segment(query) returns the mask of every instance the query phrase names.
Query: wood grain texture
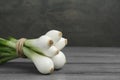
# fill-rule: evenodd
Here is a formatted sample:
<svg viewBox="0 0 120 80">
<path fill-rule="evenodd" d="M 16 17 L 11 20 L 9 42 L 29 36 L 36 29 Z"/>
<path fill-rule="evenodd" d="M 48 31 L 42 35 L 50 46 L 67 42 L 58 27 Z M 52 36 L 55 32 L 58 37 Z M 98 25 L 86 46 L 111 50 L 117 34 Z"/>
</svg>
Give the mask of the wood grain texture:
<svg viewBox="0 0 120 80">
<path fill-rule="evenodd" d="M 120 48 L 114 48 L 106 47 L 108 48 L 102 47 L 103 48 L 95 47 L 68 47 L 63 50 L 63 51 L 67 57 L 67 64 L 60 70 L 55 71 L 53 74 L 49 75 L 41 75 L 36 69 L 34 65 L 30 60 L 26 59 L 19 59 L 13 60 L 5 64 L 1 65 L 0 66 L 0 80 L 35 80 L 51 80 L 49 79 L 58 80 L 74 80 L 72 79 L 79 80 L 120 80 Z"/>
</svg>

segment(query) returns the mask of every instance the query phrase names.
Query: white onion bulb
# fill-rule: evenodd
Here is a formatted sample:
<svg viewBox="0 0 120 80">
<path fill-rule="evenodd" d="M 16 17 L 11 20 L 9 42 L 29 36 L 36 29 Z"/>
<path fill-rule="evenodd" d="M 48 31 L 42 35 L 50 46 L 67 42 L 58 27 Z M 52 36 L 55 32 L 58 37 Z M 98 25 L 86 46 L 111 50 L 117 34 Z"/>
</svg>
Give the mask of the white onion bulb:
<svg viewBox="0 0 120 80">
<path fill-rule="evenodd" d="M 53 40 L 54 44 L 59 40 L 60 40 L 60 39 L 62 36 L 62 32 L 55 30 L 52 30 L 48 31 L 45 35 L 49 36 L 52 40 Z"/>
<path fill-rule="evenodd" d="M 43 35 L 45 36 L 41 36 L 41 37 L 37 39 L 33 39 L 27 40 L 25 41 L 25 45 L 26 45 L 39 50 L 44 49 L 44 50 L 50 48 L 52 46 L 53 42 L 50 37 Z"/>
<path fill-rule="evenodd" d="M 54 45 L 57 49 L 62 50 L 67 44 L 67 39 L 63 38 L 62 38 Z"/>
<path fill-rule="evenodd" d="M 66 58 L 64 54 L 62 54 L 64 53 L 60 51 L 57 55 L 52 58 L 52 60 L 54 64 L 55 69 L 59 69 L 63 67 L 66 62 Z"/>
<path fill-rule="evenodd" d="M 51 57 L 52 57 L 58 54 L 59 52 L 59 51 L 55 46 L 51 46 L 48 50 L 44 50 L 43 52 L 46 56 Z"/>
<path fill-rule="evenodd" d="M 37 54 L 33 54 L 31 60 L 32 58 L 32 60 L 36 67 L 39 72 L 43 74 L 47 74 L 52 73 L 54 69 L 54 65 L 51 59 L 47 57 Z"/>
</svg>

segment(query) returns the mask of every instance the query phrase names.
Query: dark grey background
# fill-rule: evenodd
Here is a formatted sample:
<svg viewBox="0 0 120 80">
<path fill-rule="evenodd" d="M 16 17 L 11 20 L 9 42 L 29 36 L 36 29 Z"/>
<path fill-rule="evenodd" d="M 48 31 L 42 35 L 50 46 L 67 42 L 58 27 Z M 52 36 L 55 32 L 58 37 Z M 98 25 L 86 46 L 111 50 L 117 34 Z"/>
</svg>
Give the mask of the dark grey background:
<svg viewBox="0 0 120 80">
<path fill-rule="evenodd" d="M 67 37 L 69 41 L 69 46 L 109 46 L 120 47 L 120 0 L 0 0 L 0 37 L 4 37 L 13 36 L 17 38 L 24 37 L 31 38 L 35 38 L 43 34 L 49 30 L 54 29 L 60 30 L 64 33 L 64 37 Z"/>
</svg>

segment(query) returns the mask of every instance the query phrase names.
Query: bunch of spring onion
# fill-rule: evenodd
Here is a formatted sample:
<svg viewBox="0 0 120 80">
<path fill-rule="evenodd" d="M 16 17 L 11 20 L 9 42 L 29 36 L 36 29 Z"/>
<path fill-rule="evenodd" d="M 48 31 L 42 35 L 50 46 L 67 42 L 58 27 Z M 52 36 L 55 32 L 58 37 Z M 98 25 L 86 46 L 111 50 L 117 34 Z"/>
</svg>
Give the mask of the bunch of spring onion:
<svg viewBox="0 0 120 80">
<path fill-rule="evenodd" d="M 62 51 L 61 51 L 65 46 L 67 43 L 67 39 L 63 38 L 62 36 L 62 32 L 55 30 L 50 30 L 52 31 L 48 31 L 45 35 L 40 36 L 39 38 L 33 39 L 27 39 L 25 40 L 22 48 L 24 56 L 29 59 L 32 60 L 32 61 L 36 67 L 39 72 L 43 74 L 48 74 L 54 71 L 54 69 L 61 69 L 64 65 L 66 62 L 66 58 Z M 8 61 L 19 57 L 19 56 L 16 52 L 16 45 L 18 41 L 18 40 L 12 37 L 11 37 L 7 39 L 0 38 L 0 64 L 4 63 Z"/>
</svg>

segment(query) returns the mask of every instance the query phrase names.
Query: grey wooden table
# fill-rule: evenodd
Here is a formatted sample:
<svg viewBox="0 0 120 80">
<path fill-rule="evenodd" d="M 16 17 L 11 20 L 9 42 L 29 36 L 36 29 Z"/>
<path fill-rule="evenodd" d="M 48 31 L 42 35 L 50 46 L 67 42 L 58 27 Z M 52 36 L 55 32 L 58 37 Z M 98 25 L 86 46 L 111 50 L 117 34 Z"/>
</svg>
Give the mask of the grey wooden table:
<svg viewBox="0 0 120 80">
<path fill-rule="evenodd" d="M 30 60 L 22 59 L 17 59 L 9 62 L 3 65 L 0 65 L 0 80 L 120 80 L 120 48 L 109 48 L 87 47 L 68 47 L 63 50 L 67 57 L 67 63 L 63 68 L 63 69 L 56 71 L 52 74 L 48 75 L 43 75 L 38 72 L 31 61 Z"/>
</svg>

